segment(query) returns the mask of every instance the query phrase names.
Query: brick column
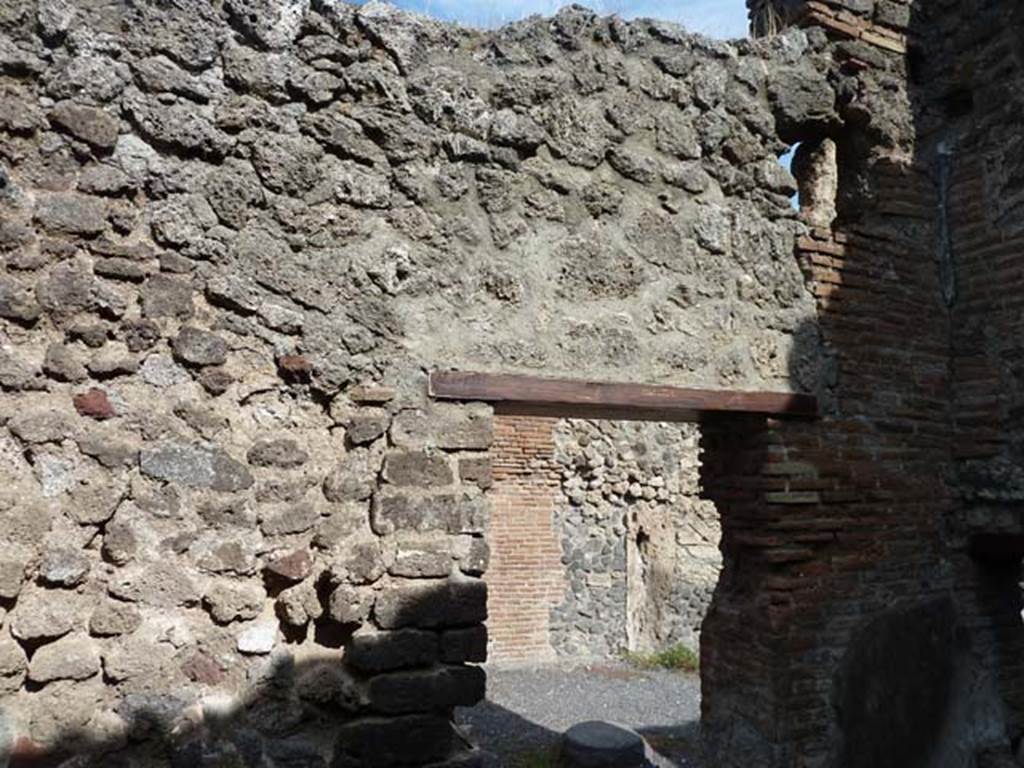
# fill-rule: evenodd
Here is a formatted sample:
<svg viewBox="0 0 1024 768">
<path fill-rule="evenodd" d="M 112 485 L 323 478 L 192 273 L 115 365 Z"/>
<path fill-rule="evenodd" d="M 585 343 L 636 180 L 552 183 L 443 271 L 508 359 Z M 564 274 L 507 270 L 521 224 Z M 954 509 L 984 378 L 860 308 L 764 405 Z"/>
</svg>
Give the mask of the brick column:
<svg viewBox="0 0 1024 768">
<path fill-rule="evenodd" d="M 555 657 L 550 642 L 550 611 L 562 599 L 565 589 L 564 567 L 561 562 L 562 552 L 554 526 L 554 507 L 559 481 L 553 458 L 554 451 L 553 430 L 556 420 L 550 418 L 495 415 L 495 439 L 492 449 L 494 484 L 491 494 L 491 519 L 488 539 L 491 555 L 490 567 L 486 577 L 489 593 L 489 660 L 501 662 L 534 661 Z"/>
</svg>

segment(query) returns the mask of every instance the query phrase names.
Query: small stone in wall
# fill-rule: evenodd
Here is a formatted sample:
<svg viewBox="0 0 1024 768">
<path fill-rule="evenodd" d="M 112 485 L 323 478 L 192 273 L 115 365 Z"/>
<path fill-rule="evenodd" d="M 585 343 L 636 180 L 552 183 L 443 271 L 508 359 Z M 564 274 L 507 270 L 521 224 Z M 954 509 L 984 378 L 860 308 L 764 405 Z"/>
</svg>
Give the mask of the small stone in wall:
<svg viewBox="0 0 1024 768">
<path fill-rule="evenodd" d="M 207 591 L 203 598 L 203 604 L 217 623 L 224 624 L 239 620 L 243 621 L 256 618 L 262 610 L 266 597 L 266 591 L 256 583 L 240 583 L 216 582 Z"/>
<path fill-rule="evenodd" d="M 227 346 L 225 341 L 217 335 L 192 326 L 184 326 L 171 344 L 176 358 L 186 364 L 198 367 L 221 365 L 227 360 Z"/>
<path fill-rule="evenodd" d="M 290 552 L 276 556 L 266 565 L 266 571 L 276 577 L 292 583 L 301 581 L 311 574 L 313 562 L 312 557 L 308 550 L 295 550 Z"/>
<path fill-rule="evenodd" d="M 93 387 L 86 392 L 73 395 L 73 403 L 76 410 L 80 415 L 98 420 L 103 420 L 111 418 L 117 415 L 115 410 L 104 391 Z"/>
<path fill-rule="evenodd" d="M 68 436 L 68 429 L 64 415 L 52 410 L 45 411 L 31 411 L 23 412 L 14 417 L 8 424 L 10 431 L 18 438 L 27 443 L 36 444 L 59 442 Z"/>
<path fill-rule="evenodd" d="M 107 203 L 101 199 L 75 193 L 53 193 L 42 197 L 36 209 L 35 219 L 47 231 L 61 234 L 93 236 L 105 231 L 107 224 Z"/>
<path fill-rule="evenodd" d="M 271 303 L 263 303 L 259 309 L 259 315 L 264 324 L 270 328 L 288 334 L 300 334 L 304 324 L 304 319 L 302 314 L 286 307 Z"/>
<path fill-rule="evenodd" d="M 435 538 L 404 538 L 398 542 L 398 549 L 394 560 L 388 570 L 391 575 L 417 578 L 446 576 L 452 571 L 454 560 L 451 544 L 446 536 Z"/>
<path fill-rule="evenodd" d="M 18 596 L 26 579 L 26 566 L 31 557 L 31 550 L 18 548 L 5 548 L 0 551 L 0 599 L 10 600 Z"/>
<path fill-rule="evenodd" d="M 102 604 L 94 611 L 89 620 L 89 630 L 91 634 L 102 637 L 115 636 L 132 633 L 141 625 L 142 617 L 138 610 L 134 605 L 118 601 L 108 600 Z"/>
<path fill-rule="evenodd" d="M 108 590 L 113 597 L 126 601 L 137 602 L 156 607 L 168 608 L 196 604 L 199 600 L 199 589 L 188 575 L 179 567 L 170 562 L 156 562 L 134 567 L 120 574 L 109 583 Z"/>
<path fill-rule="evenodd" d="M 284 355 L 279 358 L 277 362 L 280 375 L 285 381 L 293 383 L 301 383 L 309 381 L 313 371 L 313 365 L 307 358 L 301 355 L 293 354 L 291 355 Z"/>
<path fill-rule="evenodd" d="M 103 346 L 108 341 L 107 328 L 104 324 L 85 322 L 80 322 L 72 326 L 67 331 L 67 338 L 72 341 L 78 341 L 90 348 L 96 349 Z"/>
<path fill-rule="evenodd" d="M 269 654 L 275 646 L 278 628 L 277 621 L 263 620 L 246 629 L 238 636 L 236 645 L 239 652 L 250 655 L 262 655 Z"/>
<path fill-rule="evenodd" d="M 335 550 L 345 546 L 351 537 L 358 532 L 365 529 L 369 516 L 369 510 L 366 502 L 346 502 L 332 506 L 328 514 L 319 522 L 313 541 L 314 546 L 322 550 Z"/>
<path fill-rule="evenodd" d="M 278 597 L 275 607 L 277 615 L 284 623 L 297 627 L 301 627 L 318 618 L 323 614 L 323 608 L 314 583 L 303 583 L 282 591 Z"/>
<path fill-rule="evenodd" d="M 198 380 L 201 386 L 210 394 L 216 396 L 223 394 L 230 387 L 233 382 L 232 376 L 225 370 L 219 367 L 209 367 L 202 369 L 198 376 Z"/>
<path fill-rule="evenodd" d="M 45 683 L 61 679 L 83 680 L 96 675 L 100 670 L 100 657 L 95 644 L 85 633 L 74 633 L 42 647 L 35 652 L 29 664 L 28 679 L 37 683 Z"/>
<path fill-rule="evenodd" d="M 374 479 L 379 471 L 380 459 L 375 454 L 363 449 L 357 449 L 348 453 L 344 458 L 325 478 L 322 487 L 323 496 L 330 502 L 340 503 L 367 499 L 372 495 L 375 487 Z"/>
<path fill-rule="evenodd" d="M 63 344 L 51 344 L 47 349 L 43 365 L 44 372 L 50 377 L 59 381 L 70 382 L 80 382 L 88 376 L 85 366 L 74 352 L 67 346 Z"/>
<path fill-rule="evenodd" d="M 226 676 L 223 667 L 211 657 L 201 651 L 196 651 L 185 659 L 181 666 L 182 672 L 190 681 L 206 685 L 216 685 L 222 682 Z"/>
<path fill-rule="evenodd" d="M 20 645 L 12 639 L 7 637 L 0 637 L 0 694 L 8 694 L 17 691 L 21 686 L 28 668 L 28 661 Z"/>
<path fill-rule="evenodd" d="M 199 403 L 191 400 L 177 402 L 173 409 L 174 414 L 205 439 L 211 440 L 230 426 L 229 419 L 211 408 L 205 407 Z"/>
<path fill-rule="evenodd" d="M 39 567 L 39 577 L 46 584 L 63 587 L 73 587 L 84 582 L 90 570 L 90 560 L 80 551 L 62 547 L 47 550 L 44 554 Z"/>
<path fill-rule="evenodd" d="M 395 398 L 396 394 L 393 388 L 380 385 L 370 384 L 356 385 L 348 392 L 349 398 L 356 403 L 366 405 L 383 405 L 389 402 Z"/>
<path fill-rule="evenodd" d="M 60 637 L 71 631 L 77 621 L 80 602 L 73 593 L 37 590 L 33 590 L 20 596 L 10 616 L 10 632 L 16 638 L 23 641 L 33 642 Z"/>
<path fill-rule="evenodd" d="M 309 460 L 309 455 L 301 449 L 295 440 L 286 438 L 259 440 L 247 453 L 247 459 L 250 464 L 262 467 L 294 468 L 304 464 Z"/>
<path fill-rule="evenodd" d="M 33 298 L 29 290 L 12 279 L 0 278 L 0 317 L 28 325 L 36 322 L 41 314 L 39 306 Z"/>
<path fill-rule="evenodd" d="M 188 372 L 168 355 L 162 354 L 152 354 L 146 358 L 140 369 L 142 380 L 150 385 L 161 389 L 187 383 L 190 379 Z"/>
<path fill-rule="evenodd" d="M 152 320 L 141 319 L 126 321 L 121 325 L 120 330 L 128 350 L 133 353 L 137 353 L 151 349 L 161 338 L 160 327 Z"/>
<path fill-rule="evenodd" d="M 386 414 L 370 414 L 364 415 L 360 414 L 353 417 L 347 423 L 346 437 L 353 445 L 362 445 L 370 443 L 382 436 L 387 431 L 389 420 Z"/>
<path fill-rule="evenodd" d="M 119 642 L 106 645 L 102 655 L 104 677 L 115 683 L 129 683 L 134 687 L 152 687 L 170 684 L 174 670 L 172 659 L 175 649 L 168 643 L 160 642 L 156 643 L 133 636 L 120 638 Z"/>
<path fill-rule="evenodd" d="M 470 457 L 459 459 L 458 468 L 460 479 L 466 483 L 472 483 L 483 489 L 490 488 L 493 483 L 493 471 L 491 457 Z"/>
<path fill-rule="evenodd" d="M 46 505 L 19 498 L 15 496 L 0 496 L 0 531 L 3 531 L 3 544 L 37 546 L 51 527 L 51 517 Z"/>
<path fill-rule="evenodd" d="M 123 565 L 130 561 L 137 551 L 138 543 L 133 529 L 129 525 L 115 521 L 106 527 L 103 537 L 101 551 L 104 559 L 117 565 Z"/>
<path fill-rule="evenodd" d="M 330 571 L 332 579 L 336 582 L 345 582 L 358 585 L 365 585 L 375 583 L 384 573 L 384 555 L 380 544 L 376 539 L 349 544 L 338 556 L 332 565 Z"/>
<path fill-rule="evenodd" d="M 490 557 L 490 548 L 485 538 L 480 536 L 468 537 L 460 537 L 460 541 L 456 551 L 459 561 L 459 566 L 463 573 L 475 576 L 479 576 L 486 572 Z"/>
<path fill-rule="evenodd" d="M 94 428 L 77 438 L 78 450 L 95 460 L 108 469 L 131 466 L 138 463 L 138 448 L 125 440 L 119 433 L 99 428 Z M 82 500 L 82 506 L 92 509 L 95 501 L 111 498 L 115 504 L 119 499 L 112 493 L 113 487 L 108 485 L 99 486 L 93 485 L 72 489 L 72 498 Z M 98 520 L 90 520 L 85 517 L 77 518 L 80 522 L 102 522 L 113 514 L 114 507 L 110 506 L 110 513 Z"/>
<path fill-rule="evenodd" d="M 361 623 L 368 617 L 373 606 L 373 593 L 345 585 L 341 585 L 334 590 L 329 599 L 327 615 L 335 621 L 342 624 Z"/>
<path fill-rule="evenodd" d="M 266 535 L 283 535 L 300 533 L 311 530 L 319 519 L 319 514 L 315 507 L 308 503 L 299 503 L 261 515 L 259 524 L 262 532 Z"/>
<path fill-rule="evenodd" d="M 253 483 L 253 478 L 247 469 L 221 449 L 182 443 L 165 443 L 155 447 L 143 449 L 140 455 L 140 467 L 143 474 L 153 478 L 199 488 L 208 488 L 219 491 L 232 492 L 248 489 Z"/>
<path fill-rule="evenodd" d="M 137 357 L 127 352 L 124 348 L 118 349 L 107 346 L 93 355 L 86 365 L 88 371 L 95 379 L 105 379 L 134 374 L 139 368 L 139 361 Z"/>
<path fill-rule="evenodd" d="M 77 104 L 70 101 L 63 101 L 58 103 L 50 113 L 50 117 L 53 122 L 76 138 L 81 140 L 98 149 L 111 150 L 116 144 L 119 131 L 119 122 L 114 116 L 99 108 Z"/>
</svg>

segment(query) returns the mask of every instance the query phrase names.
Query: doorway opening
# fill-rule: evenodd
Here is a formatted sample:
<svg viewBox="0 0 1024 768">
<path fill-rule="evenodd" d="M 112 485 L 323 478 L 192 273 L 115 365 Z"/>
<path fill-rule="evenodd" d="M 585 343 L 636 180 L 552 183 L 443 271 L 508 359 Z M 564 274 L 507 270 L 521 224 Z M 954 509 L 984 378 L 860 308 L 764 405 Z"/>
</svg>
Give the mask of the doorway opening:
<svg viewBox="0 0 1024 768">
<path fill-rule="evenodd" d="M 698 425 L 677 423 L 500 415 L 496 417 L 489 569 L 489 659 L 497 664 L 559 659 L 581 661 L 621 660 L 629 655 L 651 655 L 681 646 L 695 656 L 702 622 L 722 565 L 719 551 L 720 525 L 713 504 L 699 497 Z"/>
</svg>

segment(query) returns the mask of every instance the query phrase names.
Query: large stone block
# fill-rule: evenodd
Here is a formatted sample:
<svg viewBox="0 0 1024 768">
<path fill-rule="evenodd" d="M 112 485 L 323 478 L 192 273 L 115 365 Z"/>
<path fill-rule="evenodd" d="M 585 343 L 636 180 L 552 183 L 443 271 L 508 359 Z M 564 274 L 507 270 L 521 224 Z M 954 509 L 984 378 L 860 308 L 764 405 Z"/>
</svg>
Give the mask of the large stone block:
<svg viewBox="0 0 1024 768">
<path fill-rule="evenodd" d="M 471 706 L 484 698 L 485 676 L 483 669 L 469 666 L 445 667 L 426 670 L 395 672 L 376 676 L 370 680 L 368 688 L 370 703 L 375 710 L 389 714 L 404 714 L 417 712 L 444 711 L 457 706 Z"/>
<path fill-rule="evenodd" d="M 405 410 L 396 415 L 389 434 L 397 447 L 413 450 L 436 448 L 444 450 L 487 450 L 493 442 L 493 412 L 489 406 L 476 404 L 464 405 L 436 404 L 428 410 Z"/>
<path fill-rule="evenodd" d="M 433 715 L 412 715 L 403 717 L 364 718 L 347 723 L 338 730 L 337 751 L 351 762 L 336 760 L 339 766 L 364 766 L 368 768 L 392 768 L 396 766 L 414 766 L 445 757 L 451 749 L 453 742 L 453 730 L 447 716 Z"/>
<path fill-rule="evenodd" d="M 345 662 L 357 670 L 374 673 L 399 669 L 429 666 L 438 661 L 439 638 L 436 632 L 405 629 L 403 630 L 378 632 L 372 631 L 364 631 L 355 634 L 346 646 L 345 653 Z"/>
<path fill-rule="evenodd" d="M 397 550 L 393 561 L 388 568 L 389 573 L 395 576 L 414 577 L 439 577 L 451 574 L 454 563 L 453 543 L 447 536 L 419 537 L 401 537 L 397 543 Z"/>
<path fill-rule="evenodd" d="M 441 637 L 441 660 L 445 663 L 451 664 L 470 663 L 482 663 L 486 661 L 488 636 L 486 626 L 479 625 L 472 627 L 445 631 Z"/>
<path fill-rule="evenodd" d="M 374 500 L 371 512 L 371 523 L 374 531 L 381 536 L 397 532 L 443 532 L 451 534 L 466 533 L 484 533 L 488 514 L 486 498 L 451 494 L 427 495 L 405 494 L 378 495 Z"/>
<path fill-rule="evenodd" d="M 384 477 L 391 484 L 403 487 L 420 487 L 425 488 L 445 486 L 453 483 L 453 475 L 447 459 L 442 455 L 420 452 L 408 452 L 388 455 L 385 459 L 384 468 Z"/>
<path fill-rule="evenodd" d="M 457 627 L 478 624 L 484 621 L 487 615 L 487 587 L 483 581 L 464 577 L 398 584 L 378 596 L 375 611 L 376 620 L 382 628 L 391 629 L 406 627 L 433 628 Z"/>
</svg>

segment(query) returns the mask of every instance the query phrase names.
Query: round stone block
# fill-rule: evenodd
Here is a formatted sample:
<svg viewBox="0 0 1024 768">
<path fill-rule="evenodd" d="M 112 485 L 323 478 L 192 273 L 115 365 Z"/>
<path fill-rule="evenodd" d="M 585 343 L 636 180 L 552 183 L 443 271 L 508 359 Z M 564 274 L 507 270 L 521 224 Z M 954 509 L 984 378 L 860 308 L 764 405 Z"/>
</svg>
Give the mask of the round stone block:
<svg viewBox="0 0 1024 768">
<path fill-rule="evenodd" d="M 636 732 L 623 726 L 599 721 L 589 721 L 572 726 L 563 736 L 560 765 L 564 768 L 646 768 L 649 764 L 645 758 L 646 746 L 644 739 Z"/>
</svg>

